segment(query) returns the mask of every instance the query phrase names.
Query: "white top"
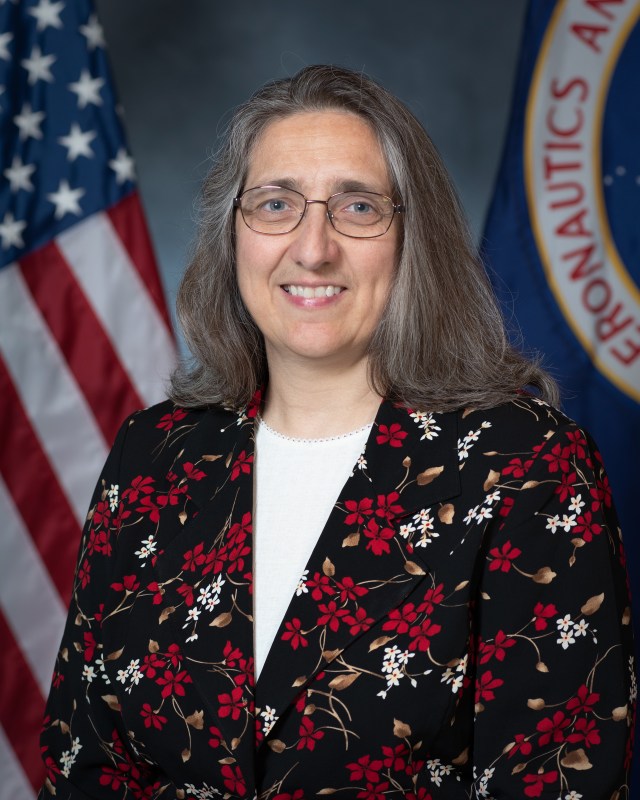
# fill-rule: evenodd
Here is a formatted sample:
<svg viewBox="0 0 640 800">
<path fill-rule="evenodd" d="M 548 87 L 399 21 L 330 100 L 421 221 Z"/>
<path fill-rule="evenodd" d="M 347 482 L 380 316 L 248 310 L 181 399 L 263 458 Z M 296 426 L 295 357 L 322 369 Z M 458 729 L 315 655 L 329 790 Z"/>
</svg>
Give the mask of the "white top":
<svg viewBox="0 0 640 800">
<path fill-rule="evenodd" d="M 256 472 L 254 548 L 254 599 L 255 673 L 257 678 L 291 599 L 304 579 L 302 573 L 342 488 L 364 448 L 372 424 L 342 436 L 323 439 L 299 439 L 286 437 L 270 428 L 259 418 L 256 436 Z"/>
</svg>

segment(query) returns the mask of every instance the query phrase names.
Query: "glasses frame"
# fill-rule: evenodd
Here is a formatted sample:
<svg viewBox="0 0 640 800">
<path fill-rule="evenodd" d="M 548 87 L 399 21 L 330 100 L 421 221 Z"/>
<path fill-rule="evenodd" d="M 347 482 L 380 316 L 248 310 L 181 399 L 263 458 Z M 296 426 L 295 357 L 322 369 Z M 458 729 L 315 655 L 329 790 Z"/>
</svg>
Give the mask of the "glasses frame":
<svg viewBox="0 0 640 800">
<path fill-rule="evenodd" d="M 389 216 L 389 223 L 385 230 L 377 234 L 360 236 L 346 233 L 336 228 L 334 217 L 329 208 L 329 203 L 336 197 L 341 195 L 359 193 L 352 191 L 343 191 L 334 193 L 325 200 L 309 199 L 300 192 L 283 186 L 268 184 L 247 188 L 233 200 L 233 207 L 239 209 L 245 225 L 251 230 L 262 235 L 274 236 L 285 235 L 294 231 L 300 224 L 306 215 L 308 206 L 312 204 L 324 204 L 326 208 L 326 216 L 332 227 L 339 234 L 349 238 L 362 239 L 368 239 L 377 238 L 387 233 L 392 224 L 396 214 L 403 213 L 406 209 L 404 204 L 394 202 L 392 198 L 382 193 L 363 189 L 363 193 L 382 197 L 390 201 L 393 211 Z M 286 231 L 272 232 L 255 230 L 249 223 L 244 215 L 241 201 L 245 194 L 256 189 L 282 189 L 297 194 L 304 200 L 305 206 L 298 220 L 292 228 Z"/>
</svg>

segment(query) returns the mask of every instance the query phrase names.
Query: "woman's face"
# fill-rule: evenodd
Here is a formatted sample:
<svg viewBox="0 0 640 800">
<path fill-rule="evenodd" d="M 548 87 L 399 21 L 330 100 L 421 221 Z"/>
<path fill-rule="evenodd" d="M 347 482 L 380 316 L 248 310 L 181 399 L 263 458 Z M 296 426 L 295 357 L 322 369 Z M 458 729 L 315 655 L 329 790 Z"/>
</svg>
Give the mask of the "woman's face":
<svg viewBox="0 0 640 800">
<path fill-rule="evenodd" d="M 239 210 L 236 214 L 236 236 L 237 278 L 242 298 L 265 340 L 267 356 L 270 364 L 304 360 L 349 367 L 365 357 L 368 344 L 382 314 L 395 272 L 399 237 L 397 219 L 383 236 L 371 239 L 353 239 L 338 233 L 329 223 L 324 204 L 311 204 L 297 229 L 287 234 L 267 235 L 252 231 L 245 225 Z M 388 195 L 392 194 L 386 163 L 375 135 L 366 123 L 355 115 L 337 111 L 298 113 L 269 124 L 254 146 L 244 189 L 265 185 L 284 185 L 300 192 L 308 199 L 325 200 L 335 193 L 356 187 Z M 305 297 L 302 290 L 312 290 L 322 296 Z"/>
</svg>

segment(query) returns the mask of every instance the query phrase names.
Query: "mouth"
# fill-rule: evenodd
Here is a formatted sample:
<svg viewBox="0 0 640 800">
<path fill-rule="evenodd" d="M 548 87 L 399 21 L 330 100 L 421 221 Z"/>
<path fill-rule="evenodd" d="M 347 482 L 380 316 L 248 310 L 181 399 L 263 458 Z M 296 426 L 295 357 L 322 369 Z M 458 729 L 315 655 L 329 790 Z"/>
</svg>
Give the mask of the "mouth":
<svg viewBox="0 0 640 800">
<path fill-rule="evenodd" d="M 339 294 L 343 291 L 344 287 L 333 285 L 329 285 L 313 287 L 290 284 L 282 285 L 283 290 L 293 296 L 302 297 L 307 299 L 316 298 L 331 297 Z"/>
</svg>

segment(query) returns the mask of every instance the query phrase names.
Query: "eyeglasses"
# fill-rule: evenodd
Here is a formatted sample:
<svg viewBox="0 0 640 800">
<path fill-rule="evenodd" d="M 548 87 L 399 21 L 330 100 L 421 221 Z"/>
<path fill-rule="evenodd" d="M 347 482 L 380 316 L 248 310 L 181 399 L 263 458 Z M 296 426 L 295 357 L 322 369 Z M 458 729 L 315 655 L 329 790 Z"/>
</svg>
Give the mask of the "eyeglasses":
<svg viewBox="0 0 640 800">
<path fill-rule="evenodd" d="M 326 206 L 328 220 L 337 232 L 352 238 L 373 238 L 381 236 L 389 230 L 395 214 L 404 212 L 406 206 L 394 203 L 390 197 L 376 192 L 362 191 L 339 192 L 324 200 L 310 200 L 297 191 L 277 186 L 260 186 L 248 189 L 233 200 L 234 207 L 239 208 L 246 225 L 255 232 L 271 235 L 279 235 L 291 232 L 300 224 L 310 204 L 320 203 Z"/>
</svg>

